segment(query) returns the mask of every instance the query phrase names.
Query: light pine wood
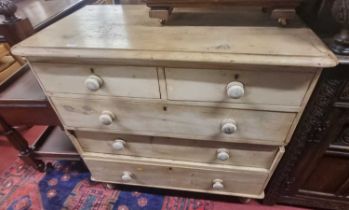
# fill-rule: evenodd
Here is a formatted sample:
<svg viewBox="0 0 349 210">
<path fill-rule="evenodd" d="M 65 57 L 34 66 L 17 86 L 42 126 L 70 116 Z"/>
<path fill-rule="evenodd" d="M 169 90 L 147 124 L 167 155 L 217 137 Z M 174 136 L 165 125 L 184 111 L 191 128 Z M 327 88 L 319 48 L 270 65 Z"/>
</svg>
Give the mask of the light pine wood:
<svg viewBox="0 0 349 210">
<path fill-rule="evenodd" d="M 269 172 L 252 168 L 238 168 L 226 170 L 217 167 L 211 168 L 207 165 L 195 164 L 185 162 L 171 161 L 164 162 L 158 159 L 136 158 L 122 156 L 94 155 L 83 155 L 85 161 L 91 172 L 93 179 L 102 181 L 132 185 L 138 185 L 165 188 L 214 193 L 219 194 L 233 195 L 259 198 L 263 198 L 263 186 L 268 176 Z M 212 187 L 214 178 L 223 180 L 224 190 L 213 190 Z M 130 172 L 132 179 L 128 182 L 123 181 L 122 176 L 124 172 Z"/>
<path fill-rule="evenodd" d="M 271 165 L 279 150 L 279 148 L 275 146 L 252 145 L 244 144 L 236 144 L 211 141 L 204 142 L 196 140 L 184 139 L 177 139 L 162 137 L 154 137 L 144 136 L 126 135 L 107 133 L 86 132 L 74 131 L 76 137 L 83 151 L 88 152 L 93 152 L 143 157 L 166 159 L 219 164 L 225 164 L 237 166 L 246 166 L 270 169 Z M 222 161 L 217 159 L 217 150 L 222 148 L 226 149 L 230 157 L 228 160 Z M 116 150 L 113 146 L 114 140 L 122 140 L 125 142 L 124 149 Z"/>
<path fill-rule="evenodd" d="M 152 18 L 157 18 L 161 20 L 162 21 L 164 21 L 161 23 L 164 23 L 165 20 L 166 22 L 171 14 L 172 9 L 158 9 L 152 10 L 152 8 L 149 12 L 149 17 Z"/>
<path fill-rule="evenodd" d="M 230 27 L 237 18 L 224 18 L 228 14 L 237 12 L 224 10 L 219 17 L 210 13 L 191 14 L 178 12 L 163 28 L 158 21 L 146 18 L 148 11 L 145 6 L 88 6 L 38 33 L 13 48 L 15 54 L 26 57 L 31 63 L 36 76 L 63 124 L 66 131 L 96 180 L 128 184 L 258 198 L 262 198 L 264 189 L 278 164 L 315 86 L 323 67 L 331 67 L 337 64 L 337 59 L 315 35 L 311 30 L 305 27 L 284 28 L 256 24 Z M 237 21 L 242 22 L 253 16 L 261 22 L 266 20 L 253 15 L 245 15 Z M 228 99 L 226 87 L 230 83 L 229 95 L 238 99 Z M 212 190 L 213 184 L 223 190 Z M 186 17 L 186 25 L 181 17 Z"/>
<path fill-rule="evenodd" d="M 266 188 L 267 185 L 272 176 L 278 165 L 285 152 L 285 147 L 280 147 L 280 149 L 275 158 L 271 166 L 270 171 L 270 172 L 266 181 L 263 188 Z"/>
<path fill-rule="evenodd" d="M 242 104 L 236 103 L 214 102 L 209 102 L 187 101 L 179 101 L 162 99 L 158 99 L 136 98 L 137 101 L 143 101 L 144 103 L 151 102 L 156 102 L 174 105 L 184 105 L 188 106 L 207 107 L 225 108 L 232 109 L 258 110 L 268 111 L 285 112 L 291 112 L 296 113 L 302 110 L 304 106 L 298 107 L 300 106 L 277 105 L 255 104 Z M 50 97 L 81 99 L 84 100 L 90 99 L 97 100 L 104 100 L 106 96 L 98 95 L 86 95 L 67 93 L 54 93 L 46 92 L 46 95 Z M 124 100 L 129 100 L 125 97 L 111 97 L 113 96 L 107 98 L 111 99 Z M 161 97 L 166 97 L 166 95 L 161 95 Z"/>
<path fill-rule="evenodd" d="M 264 144 L 275 144 L 279 145 L 284 142 L 296 114 L 290 113 L 244 110 L 232 109 L 223 109 L 212 107 L 197 107 L 178 105 L 172 105 L 155 101 L 146 103 L 135 100 L 130 101 L 126 100 L 118 100 L 107 98 L 103 100 L 74 99 L 60 98 L 51 98 L 65 125 L 69 127 L 78 128 L 85 128 L 104 131 L 110 131 L 128 134 L 132 134 L 173 137 L 208 140 L 216 140 L 232 142 L 248 142 L 251 140 Z M 238 126 L 236 133 L 227 135 L 221 131 L 221 127 L 226 119 L 234 119 Z M 111 124 L 107 126 L 100 123 L 99 118 L 103 111 L 109 111 L 115 115 L 115 119 Z"/>
<path fill-rule="evenodd" d="M 84 65 L 41 63 L 32 63 L 32 68 L 36 73 L 43 87 L 47 92 L 56 93 L 74 93 L 78 94 L 101 95 L 116 96 L 131 97 L 154 98 L 160 98 L 157 73 L 156 68 L 148 67 L 121 66 L 89 65 Z M 102 79 L 103 83 L 99 89 L 95 91 L 91 91 L 86 87 L 85 80 L 91 75 L 96 75 Z"/>
<path fill-rule="evenodd" d="M 83 150 L 80 144 L 75 136 L 75 135 L 72 134 L 71 131 L 70 131 L 66 129 L 64 130 L 67 135 L 76 149 L 80 155 L 83 154 L 84 151 Z"/>
<path fill-rule="evenodd" d="M 226 102 L 250 104 L 264 104 L 283 105 L 300 106 L 311 81 L 316 73 L 312 72 L 277 71 L 277 68 L 283 67 L 277 67 L 258 73 L 255 71 L 244 70 L 242 71 L 238 69 L 222 70 L 191 69 L 167 68 L 165 70 L 168 99 L 171 100 L 202 101 Z M 227 85 L 234 81 L 240 81 L 244 86 L 245 93 L 240 99 L 232 99 L 227 94 Z"/>
<path fill-rule="evenodd" d="M 180 26 L 162 27 L 158 21 L 149 20 L 146 16 L 148 11 L 144 5 L 118 6 L 99 6 L 87 6 L 68 17 L 61 20 L 52 26 L 36 34 L 13 48 L 13 52 L 18 55 L 30 57 L 73 58 L 79 58 L 85 60 L 92 58 L 96 60 L 103 59 L 133 63 L 137 62 L 141 65 L 158 64 L 162 62 L 191 63 L 199 63 L 234 64 L 248 64 L 252 63 L 262 65 L 275 65 L 319 67 L 330 67 L 336 65 L 337 61 L 335 57 L 316 36 L 310 29 L 302 28 L 256 27 L 194 26 Z"/>
</svg>

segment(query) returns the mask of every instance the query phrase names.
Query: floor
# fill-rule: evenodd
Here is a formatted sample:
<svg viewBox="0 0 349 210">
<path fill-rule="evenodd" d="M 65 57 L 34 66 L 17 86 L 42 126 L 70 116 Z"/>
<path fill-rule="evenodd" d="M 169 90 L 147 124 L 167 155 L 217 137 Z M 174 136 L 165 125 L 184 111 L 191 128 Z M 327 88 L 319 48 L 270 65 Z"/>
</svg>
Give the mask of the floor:
<svg viewBox="0 0 349 210">
<path fill-rule="evenodd" d="M 0 174 L 12 163 L 18 159 L 17 154 L 17 153 L 12 147 L 6 140 L 4 137 L 0 137 L 0 152 L 1 156 L 0 167 Z M 234 208 L 233 209 L 231 205 L 229 208 L 226 204 L 222 203 L 222 208 L 219 209 L 222 210 L 228 210 L 232 209 L 247 210 L 270 210 L 274 209 L 287 210 L 303 210 L 305 209 L 286 206 L 280 206 L 282 205 L 272 207 L 268 206 L 263 206 L 258 203 L 259 202 L 253 201 L 251 203 L 247 204 L 233 204 Z M 24 130 L 21 132 L 24 137 L 30 142 L 34 142 L 37 137 L 38 137 L 45 127 L 43 126 L 36 126 L 26 130 Z M 216 201 L 216 205 L 220 204 Z"/>
</svg>

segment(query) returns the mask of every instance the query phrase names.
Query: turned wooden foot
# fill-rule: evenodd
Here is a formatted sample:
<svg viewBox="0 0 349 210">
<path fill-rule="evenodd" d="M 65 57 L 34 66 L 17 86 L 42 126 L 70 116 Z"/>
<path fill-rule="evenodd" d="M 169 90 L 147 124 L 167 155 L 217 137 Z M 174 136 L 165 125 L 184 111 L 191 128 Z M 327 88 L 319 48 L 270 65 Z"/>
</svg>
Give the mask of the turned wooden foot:
<svg viewBox="0 0 349 210">
<path fill-rule="evenodd" d="M 239 197 L 239 199 L 238 199 L 240 203 L 244 203 L 245 204 L 250 203 L 252 199 L 250 198 Z"/>
<path fill-rule="evenodd" d="M 111 183 L 107 183 L 106 185 L 106 189 L 107 188 L 111 190 L 114 190 L 116 187 L 116 185 Z"/>
<path fill-rule="evenodd" d="M 165 24 L 169 18 L 172 12 L 173 8 L 165 7 L 159 7 L 161 8 L 156 7 L 154 8 L 152 7 L 149 12 L 149 17 L 151 18 L 155 18 L 160 19 L 160 23 L 163 24 Z"/>
<path fill-rule="evenodd" d="M 54 170 L 54 167 L 52 163 L 50 162 L 49 161 L 46 165 L 45 170 L 46 172 L 50 172 L 50 171 Z"/>
<path fill-rule="evenodd" d="M 36 159 L 34 156 L 32 149 L 28 149 L 30 148 L 27 149 L 23 151 L 20 151 L 19 157 L 27 164 L 31 166 L 40 172 L 45 172 L 45 163 L 41 160 Z"/>
<path fill-rule="evenodd" d="M 294 19 L 296 17 L 296 13 L 294 9 L 273 9 L 271 13 L 271 18 L 277 20 L 278 23 L 282 26 L 287 26 L 290 20 Z"/>
</svg>

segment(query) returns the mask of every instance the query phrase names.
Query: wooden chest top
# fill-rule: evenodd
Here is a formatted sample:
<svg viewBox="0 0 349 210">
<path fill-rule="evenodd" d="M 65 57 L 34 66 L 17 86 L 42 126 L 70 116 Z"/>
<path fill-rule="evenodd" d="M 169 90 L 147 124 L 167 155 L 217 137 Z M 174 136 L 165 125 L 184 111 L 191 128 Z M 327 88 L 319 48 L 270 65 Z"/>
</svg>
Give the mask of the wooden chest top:
<svg viewBox="0 0 349 210">
<path fill-rule="evenodd" d="M 293 28 L 249 26 L 188 26 L 163 26 L 156 20 L 149 19 L 146 14 L 149 9 L 145 6 L 114 6 L 87 6 L 75 13 L 65 18 L 17 45 L 13 49 L 13 54 L 39 59 L 52 58 L 108 60 L 115 62 L 121 61 L 125 64 L 129 61 L 141 65 L 168 64 L 172 62 L 187 63 L 206 63 L 226 65 L 243 64 L 270 65 L 302 66 L 309 67 L 328 67 L 336 65 L 337 61 L 333 55 L 311 30 L 303 27 Z"/>
</svg>

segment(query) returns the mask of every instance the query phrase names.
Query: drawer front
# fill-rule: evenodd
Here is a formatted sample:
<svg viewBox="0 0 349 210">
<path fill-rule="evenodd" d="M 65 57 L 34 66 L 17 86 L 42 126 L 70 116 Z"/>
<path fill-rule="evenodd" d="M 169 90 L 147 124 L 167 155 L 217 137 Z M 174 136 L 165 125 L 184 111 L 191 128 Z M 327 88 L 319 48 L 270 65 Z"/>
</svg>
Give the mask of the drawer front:
<svg viewBox="0 0 349 210">
<path fill-rule="evenodd" d="M 227 164 L 237 166 L 248 166 L 269 169 L 278 152 L 279 148 L 275 146 L 251 145 L 209 141 L 204 142 L 196 140 L 177 139 L 171 138 L 142 136 L 128 135 L 124 135 L 105 133 L 85 132 L 75 131 L 75 134 L 80 145 L 83 151 L 88 152 L 92 152 L 114 154 L 143 157 L 185 161 L 220 164 Z"/>
<path fill-rule="evenodd" d="M 281 145 L 288 133 L 295 115 L 294 113 L 275 112 L 219 108 L 215 107 L 189 106 L 173 104 L 165 104 L 165 102 L 145 102 L 142 100 L 118 100 L 109 98 L 90 100 L 59 98 L 51 98 L 65 125 L 69 127 L 109 131 L 125 134 L 160 136 L 179 138 L 210 140 L 216 140 L 234 142 L 246 142 Z"/>
<path fill-rule="evenodd" d="M 140 159 L 132 158 L 124 158 L 118 155 L 114 158 L 90 156 L 84 156 L 84 160 L 92 174 L 92 178 L 99 181 L 136 185 L 165 188 L 195 191 L 221 194 L 236 195 L 240 195 L 250 197 L 257 197 L 259 198 L 263 196 L 264 185 L 267 180 L 269 172 L 262 170 L 257 170 L 246 168 L 239 168 L 227 170 L 216 168 L 201 167 L 201 165 L 188 164 L 184 162 L 179 163 L 175 161 L 171 161 L 167 162 L 154 159 L 148 160 L 144 158 Z"/>
<path fill-rule="evenodd" d="M 194 69 L 187 69 L 165 68 L 168 99 L 173 100 L 198 101 L 221 102 L 248 104 L 281 105 L 296 106 L 300 106 L 311 81 L 314 77 L 315 73 L 311 71 L 299 72 L 278 71 L 262 70 L 258 71 L 240 70 L 216 70 Z"/>
<path fill-rule="evenodd" d="M 32 63 L 32 66 L 45 90 L 50 93 L 65 93 L 97 95 L 102 95 L 126 97 L 153 98 L 160 98 L 159 88 L 157 75 L 157 71 L 155 67 L 143 67 L 121 66 L 88 65 L 60 64 Z"/>
</svg>

